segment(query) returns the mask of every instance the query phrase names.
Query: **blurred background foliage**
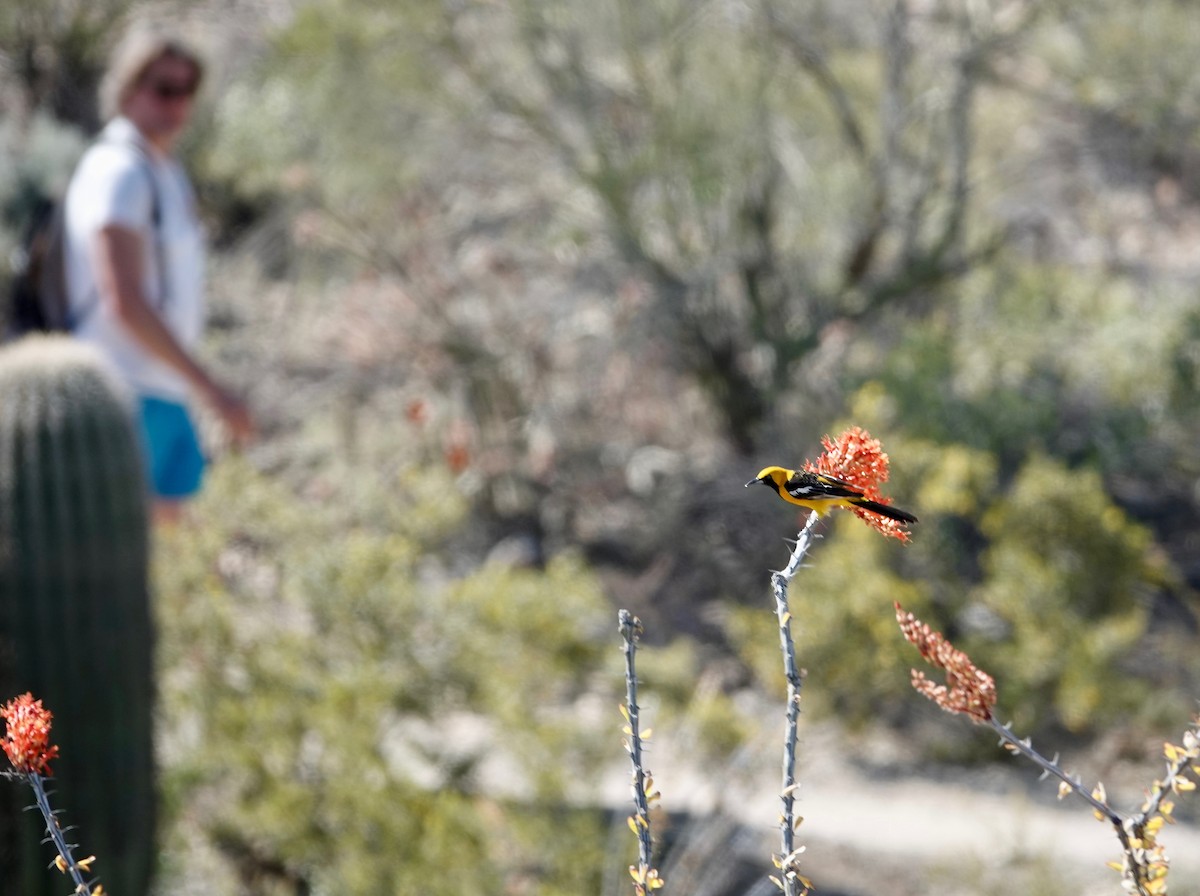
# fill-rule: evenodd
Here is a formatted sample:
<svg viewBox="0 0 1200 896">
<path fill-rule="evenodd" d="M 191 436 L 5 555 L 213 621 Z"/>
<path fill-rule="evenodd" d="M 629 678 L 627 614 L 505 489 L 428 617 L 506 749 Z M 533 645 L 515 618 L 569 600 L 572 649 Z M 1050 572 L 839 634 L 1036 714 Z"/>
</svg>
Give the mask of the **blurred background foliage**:
<svg viewBox="0 0 1200 896">
<path fill-rule="evenodd" d="M 562 554 L 538 572 L 492 564 L 460 578 L 447 573 L 440 553 L 466 511 L 445 471 L 402 470 L 374 481 L 391 499 L 368 515 L 337 486 L 321 498 L 341 508 L 325 514 L 242 463 L 222 465 L 197 510 L 205 526 L 166 534 L 160 547 L 161 689 L 167 798 L 177 820 L 174 845 L 184 856 L 201 843 L 222 859 L 201 872 L 218 893 L 248 888 L 266 892 L 461 892 L 463 887 L 509 893 L 514 876 L 532 875 L 546 894 L 595 890 L 596 856 L 570 864 L 540 848 L 540 840 L 569 831 L 583 853 L 603 838 L 603 817 L 559 805 L 564 793 L 586 794 L 577 771 L 594 766 L 609 744 L 594 737 L 594 698 L 610 625 L 599 586 L 577 562 Z"/>
<path fill-rule="evenodd" d="M 1200 367 L 1198 146 L 1200 22 L 1188 3 L 845 0 L 539 0 L 379 3 L 362 0 L 77 4 L 30 0 L 0 14 L 0 195 L 9 249 L 25 193 L 57 188 L 96 124 L 94 105 L 62 101 L 64 83 L 93 84 L 99 58 L 133 15 L 174 18 L 209 51 L 213 70 L 186 148 L 215 244 L 209 357 L 249 390 L 264 437 L 243 459 L 222 459 L 189 527 L 159 542 L 163 744 L 175 872 L 201 861 L 216 880 L 254 892 L 461 892 L 596 892 L 601 857 L 564 853 L 602 844 L 602 816 L 563 808 L 595 800 L 596 771 L 616 754 L 617 605 L 643 616 L 651 644 L 642 670 L 665 727 L 689 728 L 715 764 L 776 719 L 746 717 L 744 695 L 781 690 L 767 579 L 799 522 L 788 507 L 740 487 L 760 466 L 815 458 L 821 435 L 857 423 L 881 438 L 893 461 L 890 495 L 922 518 L 911 545 L 887 544 L 849 517 L 835 521 L 795 593 L 808 707 L 851 725 L 881 719 L 958 760 L 994 751 L 944 736 L 953 720 L 914 722 L 906 651 L 891 619 L 895 599 L 947 634 L 997 676 L 1002 711 L 1024 731 L 1086 739 L 1116 724 L 1166 737 L 1194 709 L 1200 537 Z"/>
</svg>

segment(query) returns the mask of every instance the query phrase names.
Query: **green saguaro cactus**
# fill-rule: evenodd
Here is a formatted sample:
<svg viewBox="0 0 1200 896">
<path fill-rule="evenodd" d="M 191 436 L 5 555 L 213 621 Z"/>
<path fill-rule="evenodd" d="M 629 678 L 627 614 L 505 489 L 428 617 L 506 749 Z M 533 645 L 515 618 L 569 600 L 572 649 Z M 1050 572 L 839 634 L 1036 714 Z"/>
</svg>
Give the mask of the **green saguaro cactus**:
<svg viewBox="0 0 1200 896">
<path fill-rule="evenodd" d="M 83 855 L 95 854 L 94 871 L 107 892 L 126 896 L 146 894 L 153 864 L 156 805 L 152 749 L 153 631 L 148 589 L 148 510 L 139 448 L 129 406 L 98 354 L 68 337 L 30 337 L 0 350 L 0 701 L 29 690 L 54 713 L 53 738 L 62 755 L 54 764 L 53 803 Z M 31 800 L 14 782 L 0 781 L 0 861 L 6 895 L 38 896 L 64 893 L 65 879 L 47 866 L 53 856 L 42 842 L 37 816 L 22 810 Z"/>
</svg>

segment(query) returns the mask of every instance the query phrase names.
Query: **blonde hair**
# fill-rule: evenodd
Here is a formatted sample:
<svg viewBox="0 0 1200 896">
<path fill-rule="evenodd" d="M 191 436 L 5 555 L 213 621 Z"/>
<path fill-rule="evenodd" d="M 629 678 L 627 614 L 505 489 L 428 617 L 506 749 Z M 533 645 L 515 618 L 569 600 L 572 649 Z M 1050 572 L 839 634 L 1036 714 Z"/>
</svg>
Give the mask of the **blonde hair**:
<svg viewBox="0 0 1200 896">
<path fill-rule="evenodd" d="M 205 67 L 198 54 L 179 38 L 156 28 L 141 27 L 132 31 L 115 47 L 108 68 L 100 86 L 100 111 L 105 120 L 111 119 L 120 113 L 125 102 L 153 63 L 164 57 L 173 57 L 189 63 L 194 69 L 198 86 L 203 77 Z"/>
</svg>

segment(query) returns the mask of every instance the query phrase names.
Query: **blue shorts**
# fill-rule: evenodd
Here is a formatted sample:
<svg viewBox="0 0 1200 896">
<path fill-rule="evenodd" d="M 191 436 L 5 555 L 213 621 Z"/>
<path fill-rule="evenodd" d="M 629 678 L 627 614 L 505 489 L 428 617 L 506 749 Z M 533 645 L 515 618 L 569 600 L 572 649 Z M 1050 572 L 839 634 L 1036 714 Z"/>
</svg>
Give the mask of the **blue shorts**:
<svg viewBox="0 0 1200 896">
<path fill-rule="evenodd" d="M 206 464 L 195 427 L 185 405 L 163 399 L 143 396 L 140 400 L 140 419 L 142 442 L 145 451 L 150 489 L 153 496 L 166 499 L 180 499 L 192 496 L 199 490 Z"/>
</svg>

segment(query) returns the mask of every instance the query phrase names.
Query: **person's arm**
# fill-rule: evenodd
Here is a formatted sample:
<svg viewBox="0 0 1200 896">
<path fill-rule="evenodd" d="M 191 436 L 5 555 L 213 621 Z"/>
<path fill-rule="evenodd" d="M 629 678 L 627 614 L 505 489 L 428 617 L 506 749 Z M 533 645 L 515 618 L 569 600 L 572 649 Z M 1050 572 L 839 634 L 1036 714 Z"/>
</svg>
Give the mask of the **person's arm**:
<svg viewBox="0 0 1200 896">
<path fill-rule="evenodd" d="M 235 441 L 243 442 L 252 436 L 254 427 L 247 407 L 239 398 L 216 382 L 177 340 L 148 302 L 142 287 L 142 238 L 135 230 L 111 223 L 98 231 L 93 245 L 94 263 L 101 300 L 109 305 L 122 325 L 151 354 L 179 373 L 189 384 L 223 419 Z"/>
</svg>

